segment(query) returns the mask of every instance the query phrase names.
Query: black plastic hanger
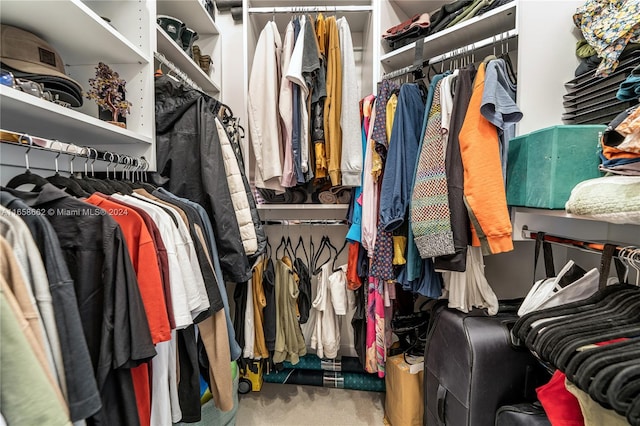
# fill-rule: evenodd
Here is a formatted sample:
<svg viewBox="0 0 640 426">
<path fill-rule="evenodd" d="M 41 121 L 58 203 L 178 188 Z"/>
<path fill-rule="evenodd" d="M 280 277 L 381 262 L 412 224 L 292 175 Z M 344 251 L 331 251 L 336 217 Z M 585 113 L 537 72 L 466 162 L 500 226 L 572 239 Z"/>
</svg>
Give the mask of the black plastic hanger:
<svg viewBox="0 0 640 426">
<path fill-rule="evenodd" d="M 320 271 L 320 269 L 332 259 L 332 253 L 338 252 L 336 248 L 331 242 L 329 238 L 326 235 L 322 237 L 317 253 L 312 261 L 312 265 L 313 275 L 317 275 Z M 328 258 L 319 264 L 320 259 L 325 249 L 328 250 Z"/>
<path fill-rule="evenodd" d="M 517 75 L 515 71 L 510 57 L 508 53 L 508 52 L 500 55 L 498 58 L 503 60 L 505 63 L 507 71 L 507 74 L 510 80 L 513 85 L 517 85 Z"/>
<path fill-rule="evenodd" d="M 285 247 L 285 253 L 292 261 L 292 262 L 296 259 L 294 247 L 293 248 L 291 237 L 287 236 Z"/>
<path fill-rule="evenodd" d="M 87 160 L 85 163 L 85 167 L 84 174 L 81 179 L 78 179 L 79 183 L 87 192 L 91 193 L 96 192 L 100 192 L 106 195 L 111 195 L 117 192 L 114 188 L 110 186 L 101 180 L 96 178 L 95 177 L 94 163 L 98 158 L 98 152 L 93 148 L 88 148 L 89 151 Z M 91 176 L 87 169 L 87 164 L 90 159 L 91 161 Z M 93 152 L 96 155 L 92 155 Z"/>
<path fill-rule="evenodd" d="M 116 171 L 116 166 L 120 161 L 122 157 L 118 154 L 110 153 L 104 153 L 105 161 L 109 154 L 109 162 L 111 162 L 107 165 L 107 169 L 106 177 L 103 181 L 107 183 L 116 190 L 114 192 L 119 192 L 126 195 L 131 195 L 133 191 L 128 187 L 117 180 Z M 113 172 L 114 176 L 114 179 L 111 179 L 109 173 L 109 166 L 114 163 L 114 168 Z M 116 159 L 115 164 L 112 160 Z"/>
<path fill-rule="evenodd" d="M 90 194 L 85 191 L 79 184 L 76 180 L 61 175 L 59 171 L 58 160 L 59 157 L 62 152 L 59 152 L 54 159 L 55 163 L 55 174 L 46 178 L 47 181 L 55 186 L 76 197 L 88 197 Z M 76 158 L 74 154 L 70 161 L 69 166 L 69 171 L 73 176 L 73 159 Z"/>
<path fill-rule="evenodd" d="M 29 146 L 25 152 L 25 170 L 23 173 L 13 177 L 6 185 L 7 188 L 16 189 L 23 185 L 31 184 L 38 188 L 48 183 L 48 181 L 43 177 L 39 175 L 32 173 L 30 169 L 29 163 L 29 159 L 28 155 L 33 145 L 33 142 L 29 136 L 22 136 L 21 139 L 25 138 L 29 142 Z"/>
<path fill-rule="evenodd" d="M 277 259 L 282 259 L 282 258 L 286 253 L 286 239 L 284 235 L 281 238 L 280 244 L 277 246 L 275 254 Z M 283 255 L 281 257 L 279 254 L 280 249 L 281 251 L 281 247 L 283 251 Z"/>
<path fill-rule="evenodd" d="M 134 189 L 144 189 L 151 193 L 158 188 L 146 180 L 146 175 L 149 165 L 144 157 L 140 157 L 137 161 L 140 163 L 135 166 L 139 168 L 134 172 L 134 176 L 136 173 L 138 176 L 130 186 Z"/>
<path fill-rule="evenodd" d="M 344 250 L 347 247 L 348 243 L 348 242 L 345 238 L 345 240 L 342 247 L 338 250 L 336 252 L 333 259 L 332 266 L 332 271 L 335 272 L 339 270 L 341 268 L 337 267 L 336 266 L 336 262 L 339 256 Z"/>
<path fill-rule="evenodd" d="M 267 259 L 271 259 L 272 257 L 272 247 L 271 245 L 268 237 L 266 237 L 266 248 L 265 255 Z"/>
<path fill-rule="evenodd" d="M 299 240 L 294 250 L 294 253 L 296 258 L 301 258 L 298 254 L 298 250 L 301 246 L 305 257 L 303 260 L 306 262 L 306 265 L 309 265 L 310 261 L 310 259 L 305 247 L 302 235 L 300 237 L 299 235 Z"/>
</svg>

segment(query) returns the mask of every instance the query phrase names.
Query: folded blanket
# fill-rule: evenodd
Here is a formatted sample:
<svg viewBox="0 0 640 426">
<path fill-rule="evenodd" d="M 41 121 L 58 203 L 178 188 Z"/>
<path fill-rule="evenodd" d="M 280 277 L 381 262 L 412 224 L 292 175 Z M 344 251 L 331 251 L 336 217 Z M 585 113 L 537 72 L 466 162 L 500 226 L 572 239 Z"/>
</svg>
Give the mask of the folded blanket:
<svg viewBox="0 0 640 426">
<path fill-rule="evenodd" d="M 610 176 L 583 181 L 574 187 L 565 206 L 567 213 L 592 217 L 596 219 L 619 224 L 640 224 L 640 177 L 634 176 Z"/>
</svg>

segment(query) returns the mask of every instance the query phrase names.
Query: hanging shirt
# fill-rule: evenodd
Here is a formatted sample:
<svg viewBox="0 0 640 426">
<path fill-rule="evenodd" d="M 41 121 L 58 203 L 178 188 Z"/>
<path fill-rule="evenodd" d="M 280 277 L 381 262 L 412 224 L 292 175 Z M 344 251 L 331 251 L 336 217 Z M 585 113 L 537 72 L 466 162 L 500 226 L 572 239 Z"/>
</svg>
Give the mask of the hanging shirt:
<svg viewBox="0 0 640 426">
<path fill-rule="evenodd" d="M 277 311 L 275 349 L 273 357 L 273 361 L 276 363 L 287 361 L 294 365 L 299 362 L 299 357 L 306 354 L 306 345 L 296 315 L 296 299 L 298 295 L 298 290 L 294 280 L 293 273 L 289 259 L 285 257 L 284 260 L 278 260 L 276 263 L 275 278 L 275 290 Z"/>
<path fill-rule="evenodd" d="M 54 388 L 47 378 L 44 369 L 40 366 L 32 349 L 24 333 L 26 318 L 18 317 L 8 301 L 7 296 L 3 290 L 6 285 L 4 278 L 0 277 L 0 332 L 2 336 L 0 372 L 2 379 L 0 383 L 0 389 L 3 395 L 2 417 L 10 424 L 66 425 L 70 423 L 66 408 L 58 399 Z M 38 393 L 38 398 L 33 398 L 34 388 Z"/>
<path fill-rule="evenodd" d="M 330 263 L 323 265 L 318 276 L 317 285 L 317 293 L 312 305 L 312 314 L 316 318 L 313 320 L 314 328 L 311 337 L 311 348 L 315 349 L 319 358 L 327 358 L 332 359 L 336 358 L 340 347 L 340 325 L 332 302 L 331 287 L 330 283 L 331 267 Z"/>
<path fill-rule="evenodd" d="M 294 118 L 294 123 L 292 141 L 294 160 L 294 167 L 296 174 L 298 184 L 306 183 L 306 178 L 305 174 L 309 171 L 308 164 L 309 122 L 309 116 L 307 106 L 307 98 L 309 95 L 309 88 L 306 83 L 302 70 L 304 58 L 305 30 L 306 18 L 303 16 L 294 22 L 294 33 L 295 45 L 286 75 L 287 79 L 291 81 L 295 86 L 293 90 L 294 98 L 293 97 L 294 108 L 293 112 Z M 299 29 L 297 28 L 296 21 L 299 25 Z"/>
<path fill-rule="evenodd" d="M 36 356 L 37 361 L 47 379 L 49 386 L 55 391 L 55 398 L 68 414 L 65 399 L 58 384 L 55 370 L 52 366 L 45 349 L 47 345 L 46 336 L 42 329 L 40 316 L 35 303 L 29 293 L 29 284 L 9 242 L 5 238 L 0 236 L 0 280 L 1 290 L 7 298 L 12 310 L 16 316 L 21 319 L 24 325 L 23 331 L 31 349 Z M 3 394 L 3 402 L 6 397 Z"/>
<path fill-rule="evenodd" d="M 420 90 L 416 84 L 406 84 L 401 87 L 398 99 L 398 105 L 393 123 L 387 158 L 386 170 L 382 180 L 380 202 L 380 220 L 386 231 L 393 231 L 403 224 L 410 200 L 413 187 L 413 174 L 418 154 L 422 121 L 424 114 L 424 106 Z"/>
<path fill-rule="evenodd" d="M 236 341 L 232 322 L 230 316 L 230 311 L 227 292 L 218 255 L 218 251 L 212 224 L 204 208 L 198 204 L 190 200 L 176 196 L 160 187 L 157 191 L 167 196 L 183 202 L 192 206 L 197 212 L 200 217 L 203 227 L 208 249 L 209 250 L 217 279 L 216 280 L 223 304 L 227 326 L 227 332 L 229 339 L 229 344 L 231 356 L 231 360 L 237 360 L 241 354 L 241 349 Z"/>
<path fill-rule="evenodd" d="M 358 108 L 358 102 L 360 98 L 359 76 L 356 69 L 351 31 L 345 16 L 337 20 L 340 43 L 340 48 L 342 71 L 342 99 L 340 121 L 342 132 L 342 150 L 340 166 L 342 178 L 342 185 L 359 187 L 361 183 L 361 178 L 363 166 L 363 159 L 360 118 Z"/>
<path fill-rule="evenodd" d="M 175 234 L 176 248 L 181 269 L 191 315 L 194 320 L 203 312 L 207 311 L 210 306 L 200 268 L 192 239 L 179 211 L 175 207 L 156 198 L 145 191 L 141 193 L 134 192 L 132 196 L 144 201 L 151 203 L 161 208 L 170 215 L 177 230 L 177 234 Z"/>
<path fill-rule="evenodd" d="M 10 245 L 24 277 L 24 281 L 27 285 L 25 289 L 29 302 L 37 314 L 36 332 L 38 338 L 42 343 L 48 363 L 47 367 L 53 375 L 56 384 L 66 398 L 67 393 L 66 388 L 65 374 L 59 337 L 54 315 L 54 308 L 51 302 L 51 294 L 45 268 L 34 240 L 27 226 L 19 216 L 7 208 L 0 206 L 0 234 Z"/>
<path fill-rule="evenodd" d="M 448 270 L 462 272 L 466 270 L 466 252 L 469 241 L 470 224 L 467 209 L 464 203 L 464 171 L 460 151 L 459 139 L 458 135 L 463 123 L 473 88 L 473 79 L 476 69 L 472 66 L 458 71 L 455 86 L 455 92 L 448 122 L 446 157 L 445 161 L 449 204 L 451 219 L 451 227 L 453 234 L 455 253 L 447 256 L 440 256 L 434 259 L 434 267 L 440 270 Z M 449 103 L 447 99 L 442 103 L 444 107 L 443 114 L 443 123 L 446 118 Z M 448 100 L 451 89 L 447 91 L 445 86 L 445 96 Z"/>
<path fill-rule="evenodd" d="M 170 340 L 170 329 L 162 287 L 159 267 L 158 269 L 156 250 L 148 230 L 141 218 L 134 210 L 128 208 L 121 204 L 108 200 L 96 192 L 84 201 L 104 209 L 120 226 L 124 235 L 131 260 L 138 279 L 138 283 L 148 320 L 152 338 L 154 344 Z"/>
<path fill-rule="evenodd" d="M 378 183 L 372 174 L 373 160 L 373 155 L 375 151 L 375 142 L 370 137 L 367 142 L 364 167 L 364 171 L 362 191 L 362 211 L 361 234 L 362 245 L 372 257 L 375 245 L 378 217 L 378 202 L 379 196 Z M 371 135 L 374 121 L 375 122 L 376 111 L 374 107 L 371 114 L 369 135 Z"/>
<path fill-rule="evenodd" d="M 247 285 L 246 298 L 246 308 L 244 312 L 244 341 L 243 358 L 254 359 L 255 330 L 254 314 L 253 293 L 253 284 L 251 280 Z"/>
<path fill-rule="evenodd" d="M 467 251 L 467 268 L 465 272 L 444 272 L 443 276 L 447 293 L 445 296 L 449 299 L 448 308 L 457 309 L 463 312 L 468 312 L 474 308 L 487 308 L 488 315 L 495 315 L 498 311 L 498 299 L 494 292 L 488 283 L 484 273 L 484 264 L 482 255 L 479 247 L 470 247 Z"/>
<path fill-rule="evenodd" d="M 516 103 L 516 85 L 509 77 L 504 59 L 497 59 L 489 62 L 486 66 L 485 83 L 480 110 L 483 116 L 497 128 L 500 144 L 500 155 L 502 166 L 503 179 L 506 181 L 506 177 L 508 150 L 509 140 L 515 137 L 515 125 L 522 119 L 523 115 Z"/>
<path fill-rule="evenodd" d="M 446 144 L 446 137 L 442 130 L 440 95 L 440 87 L 443 80 L 434 78 L 435 85 L 432 105 L 428 113 L 428 118 L 423 140 L 421 144 L 412 199 L 412 226 L 416 245 L 423 259 L 437 256 L 450 254 L 455 252 L 448 199 L 448 191 L 445 166 Z"/>
<path fill-rule="evenodd" d="M 263 273 L 268 260 L 263 257 L 254 268 L 254 274 L 252 278 L 252 286 L 253 306 L 255 331 L 254 352 L 255 358 L 264 359 L 269 357 L 269 353 L 267 349 L 264 333 L 264 309 L 267 304 L 263 283 Z"/>
<path fill-rule="evenodd" d="M 465 200 L 475 233 L 475 245 L 482 245 L 484 255 L 491 254 L 496 254 L 513 250 L 512 228 L 506 202 L 506 195 L 502 173 L 498 135 L 496 127 L 482 116 L 480 109 L 484 89 L 485 69 L 485 64 L 481 63 L 474 81 L 473 92 L 461 131 L 459 135 L 461 153 L 464 169 L 464 190 Z"/>
<path fill-rule="evenodd" d="M 74 284 L 64 259 L 58 238 L 50 222 L 18 198 L 5 191 L 0 191 L 0 200 L 2 204 L 14 211 L 20 211 L 22 220 L 24 220 L 33 236 L 44 264 L 49 282 L 56 324 L 60 342 L 64 365 L 65 379 L 67 386 L 67 401 L 69 408 L 71 420 L 76 421 L 89 417 L 100 409 L 101 402 L 91 361 L 85 337 L 83 332 Z"/>
<path fill-rule="evenodd" d="M 282 136 L 284 143 L 284 156 L 283 171 L 281 181 L 282 187 L 294 187 L 297 183 L 294 167 L 292 140 L 293 124 L 293 83 L 286 76 L 290 63 L 294 47 L 294 30 L 293 21 L 290 21 L 286 28 L 283 42 L 281 62 L 281 75 L 278 110 L 282 121 Z"/>
<path fill-rule="evenodd" d="M 250 135 L 256 161 L 255 178 L 255 187 L 270 189 L 280 192 L 285 191 L 280 182 L 283 170 L 283 151 L 282 136 L 279 124 L 278 101 L 280 74 L 280 59 L 281 39 L 275 22 L 270 21 L 265 26 L 260 35 L 257 43 L 249 80 L 248 103 L 248 116 Z"/>
<path fill-rule="evenodd" d="M 367 149 L 367 135 L 369 127 L 369 119 L 373 107 L 374 95 L 370 95 L 361 100 L 362 110 L 361 141 L 362 146 L 363 164 L 362 169 L 361 186 L 357 187 L 354 193 L 352 201 L 353 205 L 352 223 L 346 235 L 346 239 L 353 242 L 361 243 L 362 229 L 361 223 L 362 217 L 362 191 L 364 179 L 364 162 L 366 161 Z"/>
<path fill-rule="evenodd" d="M 154 345 L 160 342 L 171 340 L 170 329 L 159 270 L 156 259 L 156 249 L 149 233 L 141 218 L 136 212 L 121 205 L 116 202 L 110 201 L 95 193 L 84 201 L 104 209 L 120 226 L 124 235 L 131 260 L 134 267 L 152 338 Z M 142 364 L 131 370 L 141 426 L 150 425 L 151 407 L 151 390 L 149 386 L 150 381 L 147 365 Z"/>
<path fill-rule="evenodd" d="M 184 254 L 178 255 L 178 251 L 184 250 L 183 246 L 176 243 L 179 238 L 179 232 L 173 218 L 169 212 L 156 205 L 139 198 L 131 196 L 124 196 L 120 194 L 113 194 L 112 197 L 143 209 L 150 215 L 162 233 L 166 246 L 169 263 L 169 272 L 171 284 L 171 294 L 173 305 L 173 312 L 177 330 L 186 327 L 193 323 L 191 312 L 184 280 L 188 279 L 188 275 L 183 275 L 182 265 L 188 265 L 180 260 L 184 258 Z"/>
<path fill-rule="evenodd" d="M 340 123 L 342 100 L 342 70 L 339 35 L 336 18 L 332 16 L 326 19 L 326 29 L 328 34 L 327 55 L 327 74 L 326 78 L 327 94 L 324 107 L 324 115 L 325 141 L 329 176 L 331 181 L 332 186 L 341 185 L 342 181 L 340 170 L 341 155 L 342 149 L 342 132 L 340 127 Z"/>
<path fill-rule="evenodd" d="M 102 399 L 102 409 L 93 417 L 104 424 L 135 425 L 139 422 L 129 367 L 149 360 L 156 355 L 137 282 L 122 232 L 116 222 L 102 210 L 73 198 L 52 185 L 46 183 L 39 193 L 8 191 L 21 198 L 30 206 L 45 212 L 57 235 L 74 281 L 82 323 Z"/>
</svg>

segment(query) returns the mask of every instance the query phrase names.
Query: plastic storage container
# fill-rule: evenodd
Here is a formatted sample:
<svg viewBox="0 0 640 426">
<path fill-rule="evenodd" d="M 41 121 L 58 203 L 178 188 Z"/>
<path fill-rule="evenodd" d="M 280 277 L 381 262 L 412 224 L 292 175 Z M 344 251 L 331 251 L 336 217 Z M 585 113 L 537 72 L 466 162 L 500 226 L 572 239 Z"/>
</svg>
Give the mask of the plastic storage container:
<svg viewBox="0 0 640 426">
<path fill-rule="evenodd" d="M 603 176 L 598 169 L 600 162 L 599 154 L 599 135 L 607 127 L 603 125 L 557 125 L 514 138 L 509 142 L 507 176 L 507 204 L 515 206 L 523 206 L 536 208 L 563 209 L 574 186 L 582 181 Z"/>
</svg>

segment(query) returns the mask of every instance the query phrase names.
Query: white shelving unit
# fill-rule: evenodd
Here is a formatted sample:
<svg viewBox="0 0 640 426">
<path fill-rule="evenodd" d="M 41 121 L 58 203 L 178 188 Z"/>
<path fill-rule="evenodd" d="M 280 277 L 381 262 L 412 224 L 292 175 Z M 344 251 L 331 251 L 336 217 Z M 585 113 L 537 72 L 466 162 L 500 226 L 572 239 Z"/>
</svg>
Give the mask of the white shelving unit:
<svg viewBox="0 0 640 426">
<path fill-rule="evenodd" d="M 197 32 L 199 38 L 193 43 L 200 47 L 202 55 L 211 55 L 212 63 L 209 75 L 204 72 L 178 44 L 162 30 L 160 26 L 156 26 L 157 38 L 157 51 L 163 54 L 184 72 L 208 94 L 217 98 L 220 94 L 222 77 L 221 75 L 222 45 L 220 29 L 199 0 L 162 0 L 157 2 L 157 15 L 165 15 L 177 18 L 190 28 Z"/>
<path fill-rule="evenodd" d="M 516 29 L 516 3 L 509 3 L 488 12 L 484 15 L 472 18 L 451 28 L 445 29 L 427 37 L 424 40 L 423 58 L 427 59 L 450 51 L 507 31 Z M 380 59 L 384 71 L 390 71 L 412 65 L 414 60 L 416 41 L 397 49 L 383 54 Z"/>
<path fill-rule="evenodd" d="M 155 168 L 153 77 L 153 46 L 156 42 L 150 27 L 155 13 L 155 2 L 134 1 L 122 2 L 98 1 L 85 2 L 78 0 L 51 1 L 39 0 L 29 1 L 3 0 L 0 22 L 30 31 L 47 41 L 61 56 L 67 74 L 81 85 L 84 92 L 90 89 L 88 81 L 95 76 L 95 69 L 99 61 L 107 64 L 126 81 L 126 99 L 132 103 L 131 112 L 126 118 L 127 129 L 121 128 L 98 119 L 98 106 L 85 97 L 81 108 L 66 108 L 4 86 L 0 88 L 0 128 L 103 150 L 111 150 L 148 159 L 151 167 Z M 19 150 L 4 149 L 0 161 L 4 174 L 9 173 L 12 165 L 21 165 L 23 160 Z"/>
<path fill-rule="evenodd" d="M 133 0 L 125 1 L 93 0 L 89 1 L 73 0 L 2 0 L 0 22 L 30 31 L 48 42 L 60 55 L 63 60 L 66 74 L 80 84 L 84 92 L 90 89 L 88 81 L 95 76 L 95 69 L 99 61 L 107 64 L 126 81 L 126 99 L 132 103 L 131 112 L 126 118 L 126 129 L 98 120 L 98 106 L 91 100 L 84 98 L 80 108 L 67 108 L 0 85 L 0 128 L 68 143 L 139 157 L 144 156 L 150 164 L 150 170 L 155 170 L 154 53 L 159 51 L 186 74 L 207 93 L 218 97 L 221 89 L 221 71 L 222 50 L 221 31 L 200 0 Z M 212 56 L 212 69 L 210 75 L 205 74 L 199 66 L 160 29 L 156 22 L 158 13 L 174 16 L 199 33 L 197 42 L 203 54 Z M 12 173 L 12 167 L 21 168 L 24 162 L 21 147 L 3 148 L 0 163 L 3 179 Z M 97 169 L 105 165 L 96 163 Z"/>
<path fill-rule="evenodd" d="M 243 18 L 244 26 L 244 104 L 246 110 L 249 77 L 257 41 L 261 31 L 269 21 L 274 20 L 282 36 L 288 23 L 294 16 L 305 14 L 314 16 L 321 12 L 324 16 L 346 17 L 351 29 L 357 70 L 360 74 L 360 87 L 362 96 L 375 91 L 377 79 L 378 50 L 377 37 L 377 0 L 301 0 L 294 2 L 287 0 L 244 0 L 243 4 L 244 14 Z M 303 204 L 278 206 L 269 204 L 259 207 L 262 218 L 267 210 L 268 219 L 317 219 L 339 220 L 344 219 L 344 205 L 313 205 Z M 247 136 L 243 150 L 247 154 L 250 149 L 250 133 L 247 128 Z M 247 176 L 254 164 L 247 162 Z"/>
<path fill-rule="evenodd" d="M 174 63 L 177 67 L 188 75 L 197 85 L 201 87 L 203 91 L 213 96 L 215 96 L 220 93 L 220 86 L 215 82 L 189 57 L 159 25 L 157 25 L 157 39 L 158 51 L 165 55 L 165 57 Z"/>
<path fill-rule="evenodd" d="M 5 86 L 0 86 L 0 114 L 3 128 L 12 126 L 14 131 L 41 136 L 62 141 L 73 141 L 77 144 L 97 146 L 115 145 L 138 145 L 142 148 L 148 148 L 154 142 L 151 137 L 137 133 L 130 129 L 118 127 L 94 117 L 87 116 L 81 112 L 54 104 L 50 102 Z M 77 135 L 86 135 L 91 134 L 91 140 L 85 142 Z"/>
</svg>

